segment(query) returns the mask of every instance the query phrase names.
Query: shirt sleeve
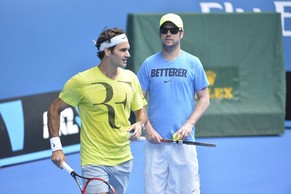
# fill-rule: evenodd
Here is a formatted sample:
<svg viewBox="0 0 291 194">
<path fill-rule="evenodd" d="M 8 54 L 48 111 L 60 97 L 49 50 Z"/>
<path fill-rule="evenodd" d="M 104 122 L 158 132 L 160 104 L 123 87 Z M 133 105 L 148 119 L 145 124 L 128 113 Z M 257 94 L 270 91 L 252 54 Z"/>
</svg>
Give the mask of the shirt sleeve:
<svg viewBox="0 0 291 194">
<path fill-rule="evenodd" d="M 195 91 L 199 91 L 208 86 L 209 84 L 205 71 L 202 65 L 202 64 L 199 59 L 197 59 L 196 64 L 197 64 L 195 70 L 194 84 L 195 88 L 194 89 Z"/>
<path fill-rule="evenodd" d="M 78 74 L 74 76 L 67 81 L 62 91 L 59 96 L 60 100 L 61 99 L 68 104 L 75 107 L 76 106 L 78 105 L 81 100 L 83 96 L 83 83 L 82 78 L 80 74 Z"/>
</svg>

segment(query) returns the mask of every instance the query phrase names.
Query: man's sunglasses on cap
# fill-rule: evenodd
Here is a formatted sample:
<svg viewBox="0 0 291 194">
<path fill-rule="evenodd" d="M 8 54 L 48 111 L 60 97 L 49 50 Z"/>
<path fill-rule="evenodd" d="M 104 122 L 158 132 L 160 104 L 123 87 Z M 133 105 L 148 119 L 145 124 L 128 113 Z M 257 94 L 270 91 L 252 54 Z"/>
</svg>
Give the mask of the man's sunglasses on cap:
<svg viewBox="0 0 291 194">
<path fill-rule="evenodd" d="M 177 34 L 180 30 L 181 29 L 177 27 L 171 28 L 160 27 L 160 33 L 163 34 L 167 34 L 168 32 L 169 30 L 171 34 Z"/>
</svg>

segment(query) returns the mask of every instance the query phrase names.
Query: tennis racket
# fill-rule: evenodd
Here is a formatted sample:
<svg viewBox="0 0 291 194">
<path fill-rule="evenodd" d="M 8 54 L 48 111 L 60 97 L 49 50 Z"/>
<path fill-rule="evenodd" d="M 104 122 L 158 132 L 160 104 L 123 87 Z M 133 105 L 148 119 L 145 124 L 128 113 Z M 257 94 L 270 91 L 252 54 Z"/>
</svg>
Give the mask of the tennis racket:
<svg viewBox="0 0 291 194">
<path fill-rule="evenodd" d="M 67 163 L 63 162 L 63 168 L 73 177 L 79 188 L 82 194 L 116 194 L 115 190 L 112 185 L 111 185 L 107 182 L 104 180 L 100 178 L 88 178 L 80 175 L 75 172 Z M 85 180 L 84 188 L 83 188 L 81 183 L 80 182 L 77 177 L 78 177 Z"/>
<path fill-rule="evenodd" d="M 201 146 L 212 147 L 216 147 L 216 144 L 201 142 L 197 142 L 182 140 L 165 139 L 164 139 L 160 140 L 165 143 L 169 143 L 182 144 L 192 145 Z M 139 140 L 144 140 L 142 141 L 146 140 L 146 137 L 141 136 L 140 138 L 139 136 Z"/>
</svg>

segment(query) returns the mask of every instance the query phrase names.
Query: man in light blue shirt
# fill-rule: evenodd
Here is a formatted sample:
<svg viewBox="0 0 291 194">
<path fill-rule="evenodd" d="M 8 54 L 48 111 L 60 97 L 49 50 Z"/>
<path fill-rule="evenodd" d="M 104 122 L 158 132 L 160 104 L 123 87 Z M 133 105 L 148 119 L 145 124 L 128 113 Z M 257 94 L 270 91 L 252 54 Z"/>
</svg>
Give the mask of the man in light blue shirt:
<svg viewBox="0 0 291 194">
<path fill-rule="evenodd" d="M 180 49 L 180 42 L 184 35 L 184 30 L 182 18 L 175 14 L 170 13 L 163 16 L 160 21 L 160 37 L 163 49 L 159 52 L 147 58 L 142 65 L 138 72 L 138 76 L 145 98 L 148 94 L 148 109 L 149 121 L 146 127 L 146 136 L 148 141 L 145 145 L 145 194 L 179 194 L 200 193 L 200 186 L 197 155 L 195 146 L 170 144 L 165 144 L 161 143 L 161 139 L 168 139 L 177 138 L 191 141 L 195 141 L 195 125 L 200 118 L 209 106 L 208 81 L 200 59 Z M 193 100 L 197 94 L 197 105 Z"/>
</svg>

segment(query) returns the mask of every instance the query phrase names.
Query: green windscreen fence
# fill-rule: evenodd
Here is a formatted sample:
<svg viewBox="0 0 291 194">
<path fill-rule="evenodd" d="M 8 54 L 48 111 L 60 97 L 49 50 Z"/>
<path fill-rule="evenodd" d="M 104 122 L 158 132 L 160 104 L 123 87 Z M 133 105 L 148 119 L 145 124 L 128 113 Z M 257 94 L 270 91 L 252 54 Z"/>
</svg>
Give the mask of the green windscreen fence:
<svg viewBox="0 0 291 194">
<path fill-rule="evenodd" d="M 229 13 L 227 14 L 179 14 L 184 22 L 185 33 L 181 43 L 182 49 L 200 58 L 205 69 L 210 83 L 209 90 L 211 101 L 210 107 L 196 125 L 196 137 L 235 136 L 276 135 L 284 133 L 285 109 L 285 105 L 286 101 L 285 96 L 285 68 L 283 60 L 282 32 L 280 16 L 278 13 Z M 127 31 L 131 47 L 131 58 L 127 67 L 137 73 L 140 66 L 147 57 L 160 50 L 161 46 L 159 34 L 159 21 L 162 14 L 128 14 Z"/>
</svg>

